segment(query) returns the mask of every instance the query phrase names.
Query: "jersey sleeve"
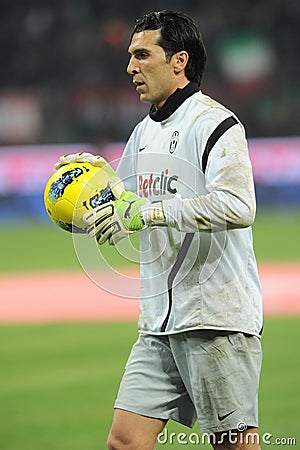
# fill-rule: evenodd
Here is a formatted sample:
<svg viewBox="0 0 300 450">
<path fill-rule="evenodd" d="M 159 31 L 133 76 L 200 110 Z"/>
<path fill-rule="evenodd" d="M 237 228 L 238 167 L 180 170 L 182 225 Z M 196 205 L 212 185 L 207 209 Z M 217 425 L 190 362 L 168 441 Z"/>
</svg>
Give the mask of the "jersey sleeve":
<svg viewBox="0 0 300 450">
<path fill-rule="evenodd" d="M 164 208 L 166 215 L 180 231 L 192 232 L 197 231 L 205 231 L 209 232 L 227 229 L 242 228 L 252 225 L 255 215 L 256 205 L 252 170 L 244 128 L 236 118 L 230 127 L 218 135 L 216 140 L 209 153 L 205 155 L 208 140 L 212 134 L 222 122 L 232 116 L 228 112 L 222 113 L 217 123 L 213 117 L 207 117 L 204 125 L 204 117 L 199 124 L 200 131 L 197 137 L 197 142 L 200 160 L 206 166 L 200 168 L 204 174 L 207 193 L 191 199 L 177 199 L 176 201 L 168 200 L 164 202 Z"/>
<path fill-rule="evenodd" d="M 138 124 L 133 131 L 127 142 L 117 169 L 117 173 L 122 180 L 127 191 L 137 192 L 136 159 L 136 155 L 138 146 L 139 136 L 139 130 L 140 124 Z"/>
</svg>

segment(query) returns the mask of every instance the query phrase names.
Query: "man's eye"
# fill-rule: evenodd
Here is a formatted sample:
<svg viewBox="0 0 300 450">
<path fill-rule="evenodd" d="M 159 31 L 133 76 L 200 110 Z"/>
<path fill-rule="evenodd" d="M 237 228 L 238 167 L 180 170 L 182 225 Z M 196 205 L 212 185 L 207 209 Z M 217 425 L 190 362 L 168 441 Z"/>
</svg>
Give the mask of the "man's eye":
<svg viewBox="0 0 300 450">
<path fill-rule="evenodd" d="M 136 55 L 137 59 L 146 59 L 148 57 L 148 53 L 146 52 L 143 52 L 139 53 Z"/>
</svg>

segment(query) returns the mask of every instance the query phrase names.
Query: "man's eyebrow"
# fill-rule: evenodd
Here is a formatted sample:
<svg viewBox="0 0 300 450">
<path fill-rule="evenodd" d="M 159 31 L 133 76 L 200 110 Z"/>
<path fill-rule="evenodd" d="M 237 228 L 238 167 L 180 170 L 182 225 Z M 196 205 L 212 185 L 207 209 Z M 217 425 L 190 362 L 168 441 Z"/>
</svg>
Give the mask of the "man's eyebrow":
<svg viewBox="0 0 300 450">
<path fill-rule="evenodd" d="M 128 53 L 134 55 L 138 53 L 147 52 L 145 53 L 150 53 L 150 50 L 146 48 L 142 47 L 136 48 L 131 51 L 130 52 L 130 48 L 129 46 Z"/>
</svg>

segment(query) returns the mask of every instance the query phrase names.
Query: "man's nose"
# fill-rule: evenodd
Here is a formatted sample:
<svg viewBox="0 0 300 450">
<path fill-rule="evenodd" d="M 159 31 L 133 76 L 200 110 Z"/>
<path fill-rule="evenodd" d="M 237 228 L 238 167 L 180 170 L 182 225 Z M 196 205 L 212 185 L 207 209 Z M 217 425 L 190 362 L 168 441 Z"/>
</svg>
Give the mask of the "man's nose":
<svg viewBox="0 0 300 450">
<path fill-rule="evenodd" d="M 127 69 L 127 73 L 130 74 L 135 74 L 139 72 L 139 67 L 137 63 L 137 60 L 133 57 L 131 57 L 128 64 Z"/>
</svg>

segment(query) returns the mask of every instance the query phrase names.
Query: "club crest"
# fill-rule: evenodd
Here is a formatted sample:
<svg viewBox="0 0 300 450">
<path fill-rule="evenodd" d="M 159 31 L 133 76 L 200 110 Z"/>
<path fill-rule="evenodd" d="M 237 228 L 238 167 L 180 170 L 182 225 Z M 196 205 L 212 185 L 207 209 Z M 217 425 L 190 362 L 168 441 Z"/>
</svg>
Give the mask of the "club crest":
<svg viewBox="0 0 300 450">
<path fill-rule="evenodd" d="M 178 131 L 174 131 L 171 137 L 169 148 L 169 151 L 172 155 L 174 153 L 177 147 L 179 140 L 179 133 Z"/>
</svg>

